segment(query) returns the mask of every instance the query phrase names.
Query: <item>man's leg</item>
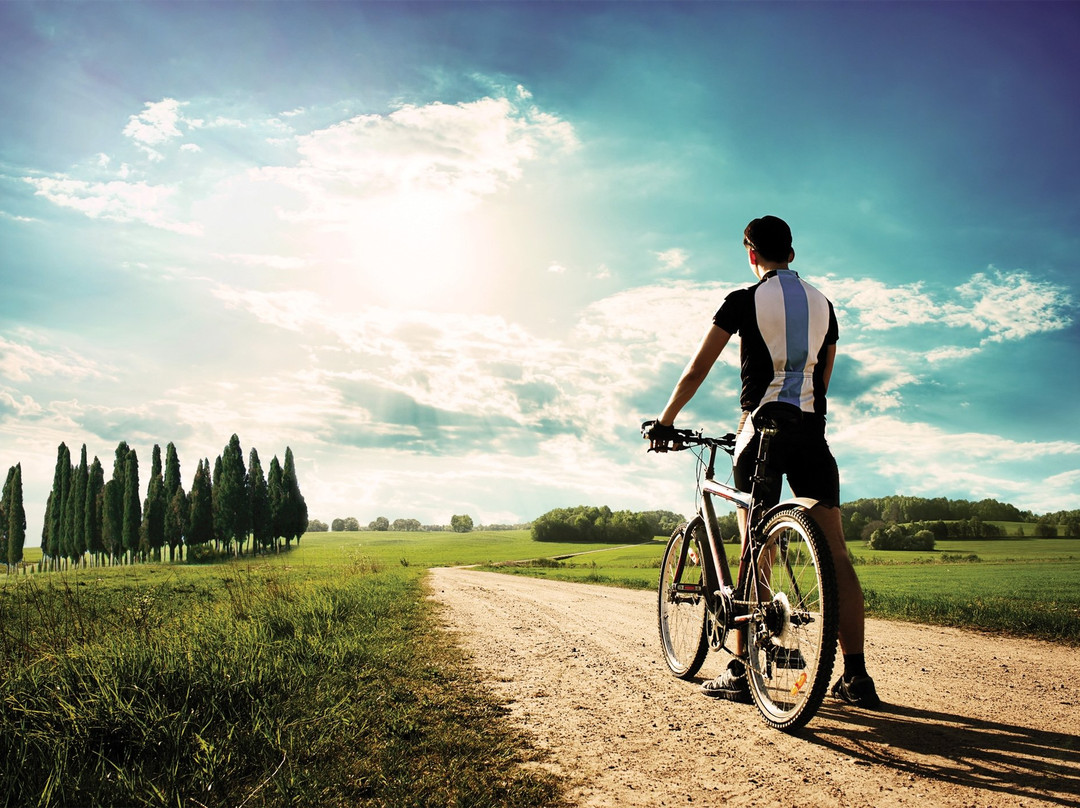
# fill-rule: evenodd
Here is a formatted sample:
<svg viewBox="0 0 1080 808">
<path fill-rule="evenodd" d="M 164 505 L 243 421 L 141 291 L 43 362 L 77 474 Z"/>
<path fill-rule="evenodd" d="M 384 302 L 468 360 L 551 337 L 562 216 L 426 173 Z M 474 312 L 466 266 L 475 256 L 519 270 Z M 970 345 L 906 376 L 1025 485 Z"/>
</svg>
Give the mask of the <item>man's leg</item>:
<svg viewBox="0 0 1080 808">
<path fill-rule="evenodd" d="M 864 653 L 865 609 L 863 592 L 857 576 L 849 557 L 842 529 L 840 508 L 817 505 L 809 513 L 823 531 L 833 558 L 838 587 L 839 609 L 839 633 L 841 650 L 846 655 Z"/>
<path fill-rule="evenodd" d="M 862 589 L 848 554 L 843 534 L 840 508 L 817 505 L 809 512 L 825 534 L 833 559 L 838 586 L 839 626 L 839 638 L 844 660 L 844 672 L 831 689 L 834 696 L 854 705 L 874 709 L 881 705 L 873 681 L 866 672 L 864 653 L 865 623 L 865 607 Z"/>
</svg>

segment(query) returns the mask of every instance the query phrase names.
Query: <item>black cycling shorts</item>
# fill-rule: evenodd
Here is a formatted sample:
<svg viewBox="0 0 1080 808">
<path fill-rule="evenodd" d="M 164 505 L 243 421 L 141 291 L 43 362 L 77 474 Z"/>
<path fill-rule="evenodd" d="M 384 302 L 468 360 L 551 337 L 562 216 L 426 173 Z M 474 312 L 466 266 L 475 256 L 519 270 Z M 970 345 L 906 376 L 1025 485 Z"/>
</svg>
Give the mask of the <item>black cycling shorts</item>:
<svg viewBox="0 0 1080 808">
<path fill-rule="evenodd" d="M 795 496 L 816 499 L 822 506 L 839 507 L 840 499 L 838 467 L 825 438 L 825 421 L 823 417 L 805 413 L 802 421 L 798 426 L 785 427 L 770 443 L 766 491 L 758 491 L 758 499 L 768 507 L 779 502 L 782 486 L 782 475 L 786 475 L 790 488 Z M 758 451 L 759 435 L 755 434 L 749 411 L 743 411 L 739 426 L 733 477 L 737 488 L 745 492 L 751 492 L 751 480 Z"/>
</svg>

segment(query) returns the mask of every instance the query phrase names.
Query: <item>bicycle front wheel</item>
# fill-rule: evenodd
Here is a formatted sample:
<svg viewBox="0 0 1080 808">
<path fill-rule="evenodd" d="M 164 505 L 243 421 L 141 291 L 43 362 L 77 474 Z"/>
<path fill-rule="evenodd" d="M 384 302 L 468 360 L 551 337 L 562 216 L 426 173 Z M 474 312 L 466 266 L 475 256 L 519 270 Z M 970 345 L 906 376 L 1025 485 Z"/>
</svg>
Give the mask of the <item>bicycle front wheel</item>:
<svg viewBox="0 0 1080 808">
<path fill-rule="evenodd" d="M 835 658 L 838 630 L 838 598 L 833 561 L 821 528 L 802 509 L 790 508 L 777 513 L 769 519 L 763 531 L 763 543 L 757 554 L 757 583 L 751 587 L 751 619 L 747 637 L 747 673 L 753 699 L 766 723 L 778 729 L 790 731 L 802 726 L 816 713 L 827 690 Z"/>
<path fill-rule="evenodd" d="M 658 597 L 658 626 L 666 663 L 672 673 L 681 678 L 690 679 L 700 668 L 708 652 L 706 591 L 706 583 L 702 567 L 704 556 L 702 541 L 705 526 L 699 517 L 680 526 L 673 532 L 666 547 L 661 566 Z"/>
</svg>

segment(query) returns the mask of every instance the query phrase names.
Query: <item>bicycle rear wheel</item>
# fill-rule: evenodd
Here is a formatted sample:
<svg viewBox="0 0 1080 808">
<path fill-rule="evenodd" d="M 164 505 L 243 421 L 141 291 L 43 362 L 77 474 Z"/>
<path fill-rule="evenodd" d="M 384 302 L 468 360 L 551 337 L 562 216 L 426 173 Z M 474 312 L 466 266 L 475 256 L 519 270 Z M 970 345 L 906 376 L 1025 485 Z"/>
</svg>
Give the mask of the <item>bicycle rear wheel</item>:
<svg viewBox="0 0 1080 808">
<path fill-rule="evenodd" d="M 708 652 L 706 591 L 702 565 L 704 558 L 702 542 L 705 526 L 699 517 L 686 524 L 680 525 L 673 533 L 666 547 L 661 566 L 658 596 L 658 626 L 666 664 L 673 673 L 680 678 L 689 679 L 700 669 Z"/>
<path fill-rule="evenodd" d="M 774 728 L 790 731 L 802 726 L 816 713 L 827 690 L 835 659 L 838 631 L 838 598 L 833 562 L 825 538 L 818 525 L 802 509 L 790 508 L 777 513 L 768 520 L 763 532 L 763 544 L 758 554 L 759 585 L 751 588 L 752 617 L 747 635 L 747 673 L 752 697 L 765 721 Z"/>
</svg>

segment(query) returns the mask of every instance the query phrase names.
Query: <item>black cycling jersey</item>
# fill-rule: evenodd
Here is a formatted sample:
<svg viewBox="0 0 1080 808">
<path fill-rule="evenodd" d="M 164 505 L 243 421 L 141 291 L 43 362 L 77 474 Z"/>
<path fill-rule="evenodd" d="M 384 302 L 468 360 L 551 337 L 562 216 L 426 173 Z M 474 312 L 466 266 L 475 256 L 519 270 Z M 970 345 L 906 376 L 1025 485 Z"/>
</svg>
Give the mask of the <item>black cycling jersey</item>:
<svg viewBox="0 0 1080 808">
<path fill-rule="evenodd" d="M 832 304 L 821 292 L 800 278 L 793 270 L 781 269 L 768 272 L 758 284 L 730 293 L 713 319 L 714 324 L 730 334 L 739 334 L 742 384 L 741 408 L 750 412 L 765 402 L 780 401 L 793 404 L 804 411 L 825 415 L 826 403 L 823 379 L 824 367 L 822 360 L 826 348 L 838 341 L 838 327 Z"/>
</svg>

